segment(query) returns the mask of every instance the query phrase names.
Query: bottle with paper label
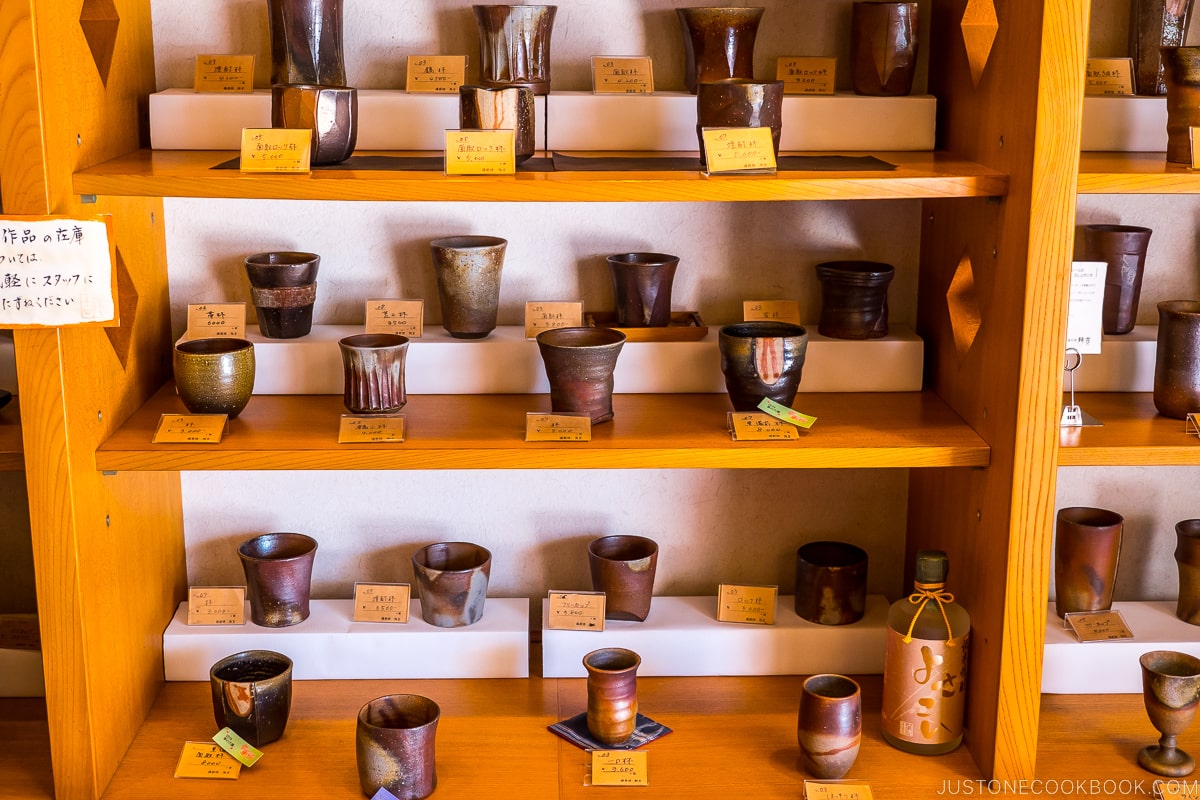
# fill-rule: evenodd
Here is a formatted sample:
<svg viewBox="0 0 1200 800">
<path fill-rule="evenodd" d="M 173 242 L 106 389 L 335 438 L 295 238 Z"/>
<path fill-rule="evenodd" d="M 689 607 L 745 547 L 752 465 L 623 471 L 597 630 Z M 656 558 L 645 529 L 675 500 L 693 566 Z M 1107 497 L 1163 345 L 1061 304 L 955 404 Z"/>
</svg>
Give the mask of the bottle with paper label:
<svg viewBox="0 0 1200 800">
<path fill-rule="evenodd" d="M 892 604 L 888 617 L 887 646 L 883 678 L 882 729 L 884 739 L 890 744 L 909 753 L 936 755 L 952 751 L 961 744 L 966 697 L 966 671 L 970 617 L 945 589 L 948 561 L 945 552 L 934 550 L 918 551 L 913 594 Z"/>
</svg>

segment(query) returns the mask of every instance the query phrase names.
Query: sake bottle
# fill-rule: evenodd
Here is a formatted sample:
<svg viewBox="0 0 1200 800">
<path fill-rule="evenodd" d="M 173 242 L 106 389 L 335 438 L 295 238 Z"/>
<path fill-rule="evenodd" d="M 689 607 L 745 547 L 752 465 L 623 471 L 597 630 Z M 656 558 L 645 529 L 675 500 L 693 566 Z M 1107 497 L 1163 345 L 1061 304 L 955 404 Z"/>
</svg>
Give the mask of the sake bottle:
<svg viewBox="0 0 1200 800">
<path fill-rule="evenodd" d="M 924 550 L 917 553 L 913 593 L 891 605 L 889 612 L 885 662 L 883 679 L 882 726 L 883 737 L 890 744 L 906 752 L 927 755 L 948 753 L 958 747 L 962 740 L 965 705 L 967 650 L 970 627 L 969 615 L 944 589 L 949 564 L 946 554 L 938 550 Z"/>
</svg>

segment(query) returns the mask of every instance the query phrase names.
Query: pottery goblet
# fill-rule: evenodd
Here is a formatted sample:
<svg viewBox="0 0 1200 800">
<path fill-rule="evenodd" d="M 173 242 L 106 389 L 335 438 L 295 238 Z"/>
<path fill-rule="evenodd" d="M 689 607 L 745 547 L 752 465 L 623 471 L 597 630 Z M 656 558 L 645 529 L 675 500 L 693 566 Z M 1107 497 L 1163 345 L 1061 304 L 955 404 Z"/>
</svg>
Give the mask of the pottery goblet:
<svg viewBox="0 0 1200 800">
<path fill-rule="evenodd" d="M 1190 774 L 1195 768 L 1194 758 L 1177 747 L 1177 737 L 1190 726 L 1200 701 L 1200 659 L 1180 652 L 1159 650 L 1145 653 L 1139 658 L 1143 680 L 1143 697 L 1146 710 L 1152 724 L 1161 734 L 1158 744 L 1144 747 L 1137 754 L 1138 765 L 1150 772 L 1167 777 L 1182 777 Z"/>
</svg>

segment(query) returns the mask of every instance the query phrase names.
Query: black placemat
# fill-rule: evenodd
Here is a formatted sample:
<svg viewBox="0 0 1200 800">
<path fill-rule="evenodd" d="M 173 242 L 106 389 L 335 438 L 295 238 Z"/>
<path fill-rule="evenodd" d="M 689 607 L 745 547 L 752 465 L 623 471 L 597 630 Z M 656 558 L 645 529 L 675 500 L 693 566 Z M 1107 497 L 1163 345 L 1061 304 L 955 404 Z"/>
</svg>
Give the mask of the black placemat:
<svg viewBox="0 0 1200 800">
<path fill-rule="evenodd" d="M 553 160 L 555 171 L 700 171 L 699 156 L 570 156 L 554 151 Z M 895 165 L 872 156 L 821 155 L 817 156 L 785 155 L 777 158 L 777 171 L 890 171 L 896 169 Z"/>
<path fill-rule="evenodd" d="M 443 171 L 444 161 L 441 156 L 357 155 L 353 155 L 341 164 L 316 166 L 312 168 L 313 171 L 362 170 L 385 171 Z M 517 166 L 517 172 L 551 172 L 555 169 L 552 159 L 545 157 L 534 157 Z M 239 168 L 240 158 L 234 158 L 211 167 L 220 170 Z"/>
<path fill-rule="evenodd" d="M 584 750 L 634 750 L 647 744 L 672 732 L 671 729 L 639 713 L 636 718 L 635 731 L 627 741 L 617 745 L 606 745 L 594 739 L 587 728 L 585 711 L 573 717 L 548 726 L 549 730 Z"/>
</svg>

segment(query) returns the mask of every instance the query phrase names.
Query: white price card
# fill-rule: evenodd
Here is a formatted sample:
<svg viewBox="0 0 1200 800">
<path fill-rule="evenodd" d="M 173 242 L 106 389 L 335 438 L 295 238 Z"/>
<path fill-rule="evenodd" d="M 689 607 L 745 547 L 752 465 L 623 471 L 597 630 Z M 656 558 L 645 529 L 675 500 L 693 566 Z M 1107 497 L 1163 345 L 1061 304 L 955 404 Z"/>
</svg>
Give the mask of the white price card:
<svg viewBox="0 0 1200 800">
<path fill-rule="evenodd" d="M 99 324 L 107 327 L 119 324 L 117 310 L 115 272 L 115 245 L 112 235 L 110 216 L 86 219 L 51 216 L 0 216 L 0 328 L 31 328 Z"/>
<path fill-rule="evenodd" d="M 1072 348 L 1084 355 L 1101 353 L 1102 316 L 1105 276 L 1108 265 L 1104 262 L 1088 262 L 1078 261 L 1072 263 L 1072 270 L 1068 311 L 1066 348 Z"/>
</svg>

